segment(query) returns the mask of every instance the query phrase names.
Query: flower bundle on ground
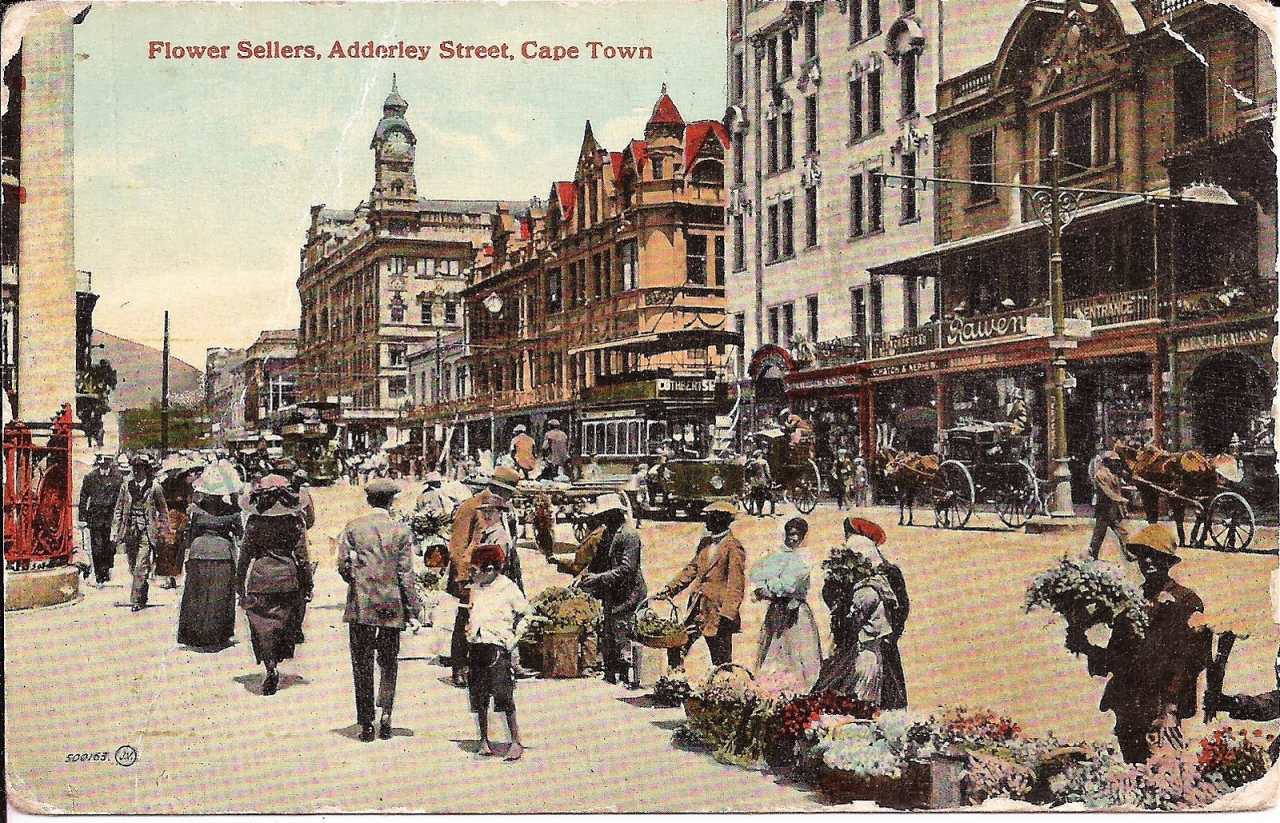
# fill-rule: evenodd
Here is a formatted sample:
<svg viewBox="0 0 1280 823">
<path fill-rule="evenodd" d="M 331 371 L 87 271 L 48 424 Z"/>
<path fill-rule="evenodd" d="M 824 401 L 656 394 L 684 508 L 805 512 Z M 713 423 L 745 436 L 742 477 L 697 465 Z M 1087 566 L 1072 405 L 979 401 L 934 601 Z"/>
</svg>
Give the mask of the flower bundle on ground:
<svg viewBox="0 0 1280 823">
<path fill-rule="evenodd" d="M 694 692 L 683 670 L 675 670 L 660 677 L 655 683 L 653 695 L 656 700 L 668 706 L 680 706 Z"/>
<path fill-rule="evenodd" d="M 428 568 L 416 574 L 416 581 L 420 589 L 424 591 L 435 591 L 443 587 L 445 569 Z"/>
<path fill-rule="evenodd" d="M 1202 807 L 1214 801 L 1221 793 L 1189 759 L 1166 753 L 1158 753 L 1144 764 L 1127 764 L 1113 749 L 1102 749 L 1093 756 L 1067 769 L 1050 783 L 1054 804 L 1081 803 L 1091 808 L 1124 807 L 1154 810 L 1176 810 Z"/>
<path fill-rule="evenodd" d="M 602 607 L 600 601 L 576 589 L 561 587 L 548 587 L 531 600 L 532 611 L 524 635 L 525 640 L 539 640 L 544 634 L 585 629 L 589 631 L 599 624 L 602 616 Z"/>
<path fill-rule="evenodd" d="M 1226 789 L 1238 788 L 1265 775 L 1269 767 L 1267 751 L 1256 741 L 1251 740 L 1247 730 L 1227 727 L 1216 730 L 1214 734 L 1201 741 L 1197 761 L 1199 768 L 1206 778 Z M 1253 735 L 1257 738 L 1263 738 L 1263 731 L 1255 729 Z M 1274 736 L 1267 736 L 1265 740 L 1270 741 Z"/>
<path fill-rule="evenodd" d="M 1120 568 L 1114 564 L 1085 557 L 1064 557 L 1059 564 L 1035 577 L 1027 591 L 1025 609 L 1047 608 L 1065 617 L 1070 627 L 1082 629 L 1101 623 L 1113 627 L 1119 619 L 1128 622 L 1137 636 L 1144 636 L 1150 622 L 1140 590 L 1125 578 Z"/>
</svg>

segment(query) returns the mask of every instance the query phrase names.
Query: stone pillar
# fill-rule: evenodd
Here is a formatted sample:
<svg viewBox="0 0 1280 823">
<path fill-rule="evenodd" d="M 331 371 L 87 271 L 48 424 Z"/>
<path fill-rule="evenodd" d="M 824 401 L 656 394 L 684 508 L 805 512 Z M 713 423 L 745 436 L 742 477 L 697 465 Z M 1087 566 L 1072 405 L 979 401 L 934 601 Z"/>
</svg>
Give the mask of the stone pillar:
<svg viewBox="0 0 1280 823">
<path fill-rule="evenodd" d="M 28 197 L 20 212 L 19 233 L 19 391 L 17 417 L 30 422 L 46 422 L 66 403 L 75 404 L 77 273 L 74 262 L 73 207 L 73 21 L 66 8 L 55 6 L 30 17 L 23 35 L 22 68 L 26 88 L 23 92 L 20 153 L 21 181 Z"/>
</svg>

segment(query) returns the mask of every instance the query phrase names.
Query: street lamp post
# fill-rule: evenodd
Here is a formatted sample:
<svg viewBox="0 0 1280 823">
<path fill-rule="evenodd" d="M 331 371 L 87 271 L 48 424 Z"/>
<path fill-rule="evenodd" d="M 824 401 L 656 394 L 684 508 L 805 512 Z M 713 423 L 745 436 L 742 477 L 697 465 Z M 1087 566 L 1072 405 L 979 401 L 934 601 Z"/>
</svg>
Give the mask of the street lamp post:
<svg viewBox="0 0 1280 823">
<path fill-rule="evenodd" d="M 1053 468 L 1053 499 L 1049 514 L 1056 517 L 1074 516 L 1074 508 L 1065 417 L 1066 411 L 1066 351 L 1069 345 L 1066 335 L 1063 259 L 1061 244 L 1062 229 L 1074 214 L 1077 199 L 1073 197 L 1064 201 L 1059 186 L 1061 159 L 1058 149 L 1050 152 L 1051 169 L 1049 198 L 1049 225 L 1051 237 L 1050 266 L 1052 327 L 1051 352 L 1053 412 L 1052 452 Z"/>
</svg>

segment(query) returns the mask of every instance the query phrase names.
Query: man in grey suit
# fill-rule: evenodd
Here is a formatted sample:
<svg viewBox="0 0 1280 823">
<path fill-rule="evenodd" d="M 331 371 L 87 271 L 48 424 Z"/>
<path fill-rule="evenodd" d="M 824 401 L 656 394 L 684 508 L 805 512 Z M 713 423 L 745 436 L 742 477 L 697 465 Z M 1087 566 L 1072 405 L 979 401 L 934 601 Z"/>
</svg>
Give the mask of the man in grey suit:
<svg viewBox="0 0 1280 823">
<path fill-rule="evenodd" d="M 367 501 L 373 511 L 348 523 L 339 540 L 338 571 L 349 586 L 343 621 L 348 623 L 357 715 L 361 742 L 374 740 L 374 716 L 373 669 L 375 657 L 381 673 L 376 705 L 382 709 L 378 735 L 382 740 L 391 738 L 391 719 L 396 683 L 400 634 L 410 619 L 422 621 L 423 605 L 417 593 L 412 568 L 412 535 L 405 525 L 392 518 L 389 510 L 399 489 L 392 480 L 378 478 L 365 487 Z"/>
<path fill-rule="evenodd" d="M 635 685 L 634 664 L 630 654 L 630 628 L 635 611 L 646 598 L 647 588 L 641 567 L 641 540 L 638 532 L 627 524 L 627 510 L 618 494 L 607 494 L 600 497 L 591 515 L 593 526 L 601 524 L 604 528 L 599 545 L 587 569 L 579 578 L 579 587 L 602 601 L 604 625 L 601 634 L 601 649 L 604 665 L 604 679 L 611 684 L 620 681 L 629 686 Z"/>
</svg>

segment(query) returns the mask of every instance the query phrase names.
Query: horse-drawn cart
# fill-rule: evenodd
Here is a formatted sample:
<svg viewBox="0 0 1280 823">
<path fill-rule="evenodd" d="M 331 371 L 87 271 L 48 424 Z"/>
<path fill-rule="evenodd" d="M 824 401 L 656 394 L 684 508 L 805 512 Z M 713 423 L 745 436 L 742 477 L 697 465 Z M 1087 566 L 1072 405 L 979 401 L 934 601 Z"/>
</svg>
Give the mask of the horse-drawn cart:
<svg viewBox="0 0 1280 823">
<path fill-rule="evenodd" d="M 1220 490 L 1211 496 L 1193 498 L 1185 496 L 1139 477 L 1132 477 L 1133 481 L 1139 486 L 1160 494 L 1172 501 L 1192 508 L 1196 515 L 1189 542 L 1196 546 L 1204 546 L 1207 537 L 1217 548 L 1227 551 L 1246 550 L 1252 542 L 1256 529 L 1255 515 L 1251 504 L 1239 493 L 1229 490 Z"/>
<path fill-rule="evenodd" d="M 976 503 L 991 503 L 1001 521 L 1009 528 L 1019 528 L 1042 511 L 1041 484 L 1026 457 L 1027 438 L 1010 434 L 1007 424 L 976 423 L 947 430 L 943 442 L 943 458 L 930 484 L 930 493 L 935 515 L 935 525 L 941 528 L 964 528 L 970 520 Z"/>
<path fill-rule="evenodd" d="M 813 446 L 810 440 L 788 435 L 779 429 L 768 429 L 751 435 L 758 449 L 762 451 L 772 479 L 772 493 L 781 495 L 781 501 L 792 503 L 801 514 L 809 514 L 815 509 L 822 487 L 821 474 L 813 457 Z M 740 501 L 745 511 L 755 514 L 762 513 L 753 511 L 749 488 L 744 488 Z"/>
</svg>

